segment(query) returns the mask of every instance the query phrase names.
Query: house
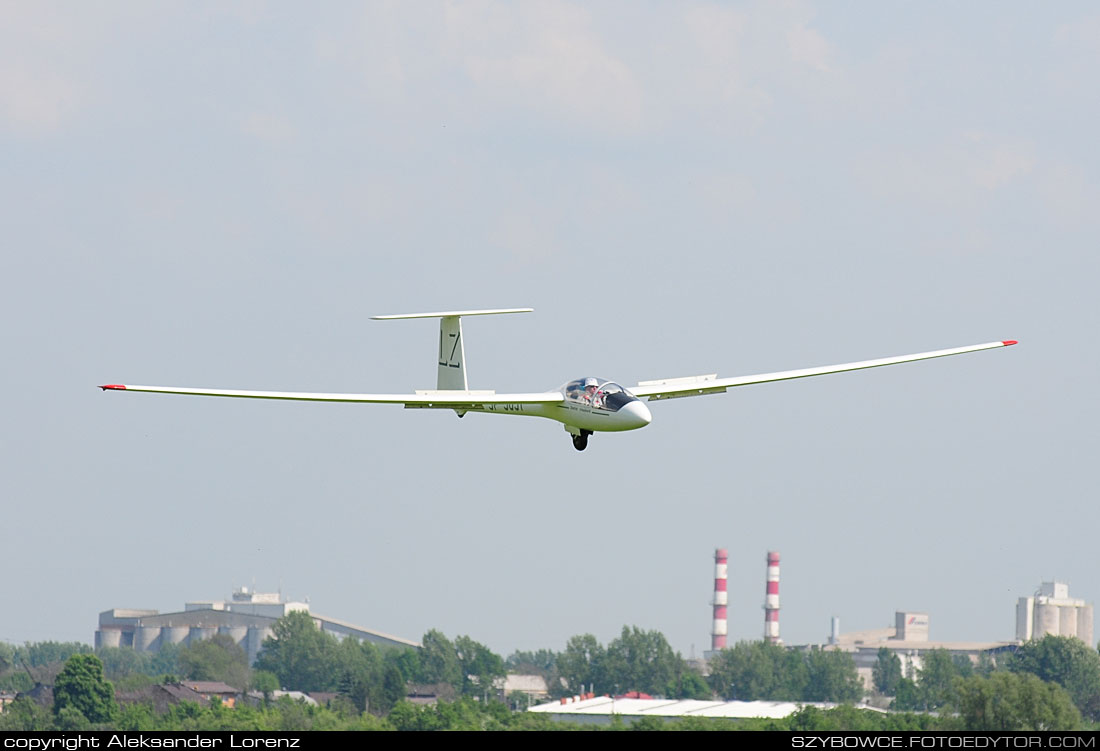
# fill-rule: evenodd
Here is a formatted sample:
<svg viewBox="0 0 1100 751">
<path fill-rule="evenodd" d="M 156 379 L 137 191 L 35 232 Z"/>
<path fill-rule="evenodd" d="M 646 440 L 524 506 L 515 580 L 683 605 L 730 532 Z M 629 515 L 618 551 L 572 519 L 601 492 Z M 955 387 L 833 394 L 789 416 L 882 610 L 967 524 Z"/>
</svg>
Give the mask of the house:
<svg viewBox="0 0 1100 751">
<path fill-rule="evenodd" d="M 224 707 L 233 708 L 242 692 L 234 687 L 219 681 L 201 681 L 187 680 L 180 683 L 200 695 L 208 701 L 214 698 L 218 698 Z"/>
<path fill-rule="evenodd" d="M 149 704 L 157 714 L 164 714 L 172 707 L 184 701 L 190 701 L 204 706 L 209 703 L 208 699 L 190 687 L 177 683 L 168 683 L 148 686 L 135 691 L 116 693 L 116 701 L 122 706 L 137 704 Z"/>
</svg>

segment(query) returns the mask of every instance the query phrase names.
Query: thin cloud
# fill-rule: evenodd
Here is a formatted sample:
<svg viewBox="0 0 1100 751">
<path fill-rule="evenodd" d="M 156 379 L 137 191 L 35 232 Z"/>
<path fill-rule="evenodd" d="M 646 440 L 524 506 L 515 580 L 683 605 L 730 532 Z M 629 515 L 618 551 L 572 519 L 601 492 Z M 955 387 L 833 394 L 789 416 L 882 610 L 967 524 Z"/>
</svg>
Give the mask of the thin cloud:
<svg viewBox="0 0 1100 751">
<path fill-rule="evenodd" d="M 455 49 L 469 78 L 488 99 L 504 107 L 514 102 L 543 116 L 600 130 L 638 130 L 642 124 L 642 90 L 629 66 L 612 52 L 596 31 L 588 10 L 566 3 L 541 3 L 533 6 L 492 5 L 469 10 L 465 7 L 451 7 L 448 23 Z M 490 54 L 490 49 L 507 50 L 504 54 Z"/>
</svg>

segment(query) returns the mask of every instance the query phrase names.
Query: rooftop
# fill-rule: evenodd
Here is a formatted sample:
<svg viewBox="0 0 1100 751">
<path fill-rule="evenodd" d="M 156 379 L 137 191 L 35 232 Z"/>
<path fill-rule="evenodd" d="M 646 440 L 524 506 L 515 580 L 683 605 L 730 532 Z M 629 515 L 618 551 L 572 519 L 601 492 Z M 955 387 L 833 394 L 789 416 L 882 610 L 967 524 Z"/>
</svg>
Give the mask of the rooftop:
<svg viewBox="0 0 1100 751">
<path fill-rule="evenodd" d="M 651 716 L 666 717 L 709 717 L 738 719 L 761 718 L 779 719 L 789 716 L 805 706 L 813 706 L 824 709 L 834 708 L 837 704 L 827 703 L 805 703 L 766 701 L 733 701 L 729 702 L 694 700 L 654 699 L 615 699 L 605 696 L 563 703 L 554 702 L 532 706 L 526 711 L 568 716 L 609 716 L 613 714 L 635 717 Z M 879 712 L 883 710 L 859 704 L 857 708 Z"/>
</svg>

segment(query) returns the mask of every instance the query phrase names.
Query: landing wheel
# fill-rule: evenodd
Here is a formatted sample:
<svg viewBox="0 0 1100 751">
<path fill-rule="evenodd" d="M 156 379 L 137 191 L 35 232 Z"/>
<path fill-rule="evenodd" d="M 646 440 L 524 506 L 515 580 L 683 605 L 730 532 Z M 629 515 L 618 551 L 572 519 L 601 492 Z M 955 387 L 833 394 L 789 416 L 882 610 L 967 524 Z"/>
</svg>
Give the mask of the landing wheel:
<svg viewBox="0 0 1100 751">
<path fill-rule="evenodd" d="M 576 450 L 583 451 L 587 448 L 590 432 L 585 431 L 580 434 L 572 437 L 573 444 Z"/>
</svg>

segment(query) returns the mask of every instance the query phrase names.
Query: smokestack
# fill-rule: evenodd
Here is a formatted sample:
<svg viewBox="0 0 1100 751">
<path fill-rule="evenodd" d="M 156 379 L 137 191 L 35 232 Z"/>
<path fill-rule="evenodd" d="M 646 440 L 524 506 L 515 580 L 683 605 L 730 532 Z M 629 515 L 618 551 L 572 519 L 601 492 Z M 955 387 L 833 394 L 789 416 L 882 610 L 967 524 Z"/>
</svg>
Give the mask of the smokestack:
<svg viewBox="0 0 1100 751">
<path fill-rule="evenodd" d="M 727 630 L 727 571 L 728 553 L 727 549 L 715 549 L 715 575 L 713 609 L 713 621 L 711 650 L 716 651 L 726 648 Z"/>
<path fill-rule="evenodd" d="M 780 557 L 778 552 L 771 551 L 767 553 L 767 566 L 765 612 L 765 624 L 764 637 L 767 642 L 777 644 L 781 643 L 779 635 L 779 565 Z"/>
</svg>

